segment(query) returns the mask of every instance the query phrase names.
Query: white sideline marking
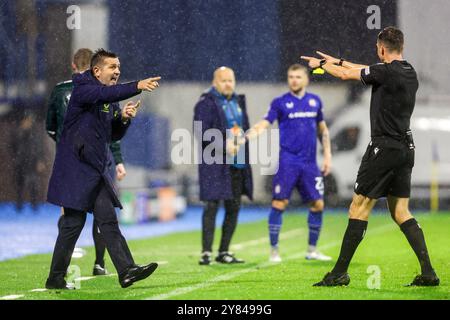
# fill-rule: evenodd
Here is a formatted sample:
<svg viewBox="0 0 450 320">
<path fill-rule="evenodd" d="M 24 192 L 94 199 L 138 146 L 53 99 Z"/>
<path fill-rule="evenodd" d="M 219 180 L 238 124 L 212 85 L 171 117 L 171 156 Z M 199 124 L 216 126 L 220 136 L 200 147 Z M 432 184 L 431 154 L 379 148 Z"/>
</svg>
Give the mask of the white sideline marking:
<svg viewBox="0 0 450 320">
<path fill-rule="evenodd" d="M 153 296 L 145 299 L 146 300 L 161 300 L 168 299 L 172 297 L 184 294 L 200 289 L 208 287 L 220 282 L 230 280 L 242 274 L 248 273 L 254 271 L 256 271 L 261 268 L 265 268 L 270 266 L 279 265 L 268 261 L 258 264 L 257 266 L 249 268 L 238 270 L 240 271 L 231 272 L 221 275 L 209 280 L 195 284 L 195 285 L 178 288 L 169 292 Z M 393 229 L 395 225 L 391 223 L 387 223 L 370 231 L 370 234 L 376 234 L 385 232 L 388 229 Z M 307 252 L 300 252 L 289 256 L 284 260 L 290 260 L 299 258 L 305 255 Z M 340 245 L 342 241 L 336 241 L 320 247 L 320 249 L 327 249 L 336 246 Z"/>
<path fill-rule="evenodd" d="M 83 281 L 90 280 L 96 277 L 92 276 L 87 276 L 85 277 L 79 277 L 74 279 L 74 281 Z"/>
<path fill-rule="evenodd" d="M 33 289 L 29 291 L 31 292 L 44 292 L 48 290 L 45 288 L 36 288 L 38 289 Z"/>
<path fill-rule="evenodd" d="M 11 295 L 0 297 L 0 300 L 13 300 L 18 299 L 24 297 L 24 295 L 22 294 L 20 295 Z"/>
<path fill-rule="evenodd" d="M 239 250 L 243 249 L 247 247 L 253 246 L 261 244 L 269 243 L 268 238 L 267 236 L 261 238 L 244 242 L 232 245 L 232 249 Z M 279 239 L 284 240 L 297 236 L 301 235 L 305 229 L 303 228 L 297 228 L 280 234 Z"/>
</svg>

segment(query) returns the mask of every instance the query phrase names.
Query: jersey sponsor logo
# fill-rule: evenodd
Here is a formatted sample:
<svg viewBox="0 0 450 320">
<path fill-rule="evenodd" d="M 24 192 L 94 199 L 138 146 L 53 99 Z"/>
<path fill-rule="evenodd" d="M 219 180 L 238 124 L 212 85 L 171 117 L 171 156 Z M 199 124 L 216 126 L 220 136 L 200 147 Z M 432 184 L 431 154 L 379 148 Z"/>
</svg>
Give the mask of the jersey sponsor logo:
<svg viewBox="0 0 450 320">
<path fill-rule="evenodd" d="M 104 104 L 102 110 L 101 109 L 102 112 L 109 113 L 109 106 L 111 105 L 107 104 Z"/>
<path fill-rule="evenodd" d="M 316 100 L 311 98 L 309 101 L 309 105 L 312 107 L 317 107 L 317 101 Z"/>
<path fill-rule="evenodd" d="M 292 102 L 288 102 L 285 104 L 286 108 L 291 109 L 294 107 L 294 103 Z"/>
<path fill-rule="evenodd" d="M 317 112 L 293 112 L 295 113 L 291 113 L 287 116 L 291 119 L 298 118 L 313 118 L 317 117 Z"/>
</svg>

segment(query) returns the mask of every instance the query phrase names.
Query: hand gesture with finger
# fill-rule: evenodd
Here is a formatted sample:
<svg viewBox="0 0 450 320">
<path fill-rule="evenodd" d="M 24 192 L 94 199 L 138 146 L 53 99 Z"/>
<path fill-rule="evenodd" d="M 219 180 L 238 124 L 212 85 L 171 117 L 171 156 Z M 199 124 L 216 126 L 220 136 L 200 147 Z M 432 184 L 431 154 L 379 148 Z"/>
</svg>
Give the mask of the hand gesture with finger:
<svg viewBox="0 0 450 320">
<path fill-rule="evenodd" d="M 122 119 L 127 120 L 136 116 L 138 108 L 139 108 L 141 101 L 140 103 L 140 100 L 135 103 L 132 101 L 128 102 L 124 107 L 122 110 Z"/>
<path fill-rule="evenodd" d="M 158 77 L 149 78 L 139 81 L 137 85 L 137 88 L 140 90 L 152 92 L 154 90 L 159 87 L 159 83 L 158 81 L 162 78 L 158 76 Z"/>
<path fill-rule="evenodd" d="M 313 57 L 305 56 L 301 56 L 301 59 L 308 61 L 308 65 L 311 69 L 315 69 L 320 67 L 320 62 L 321 60 L 317 58 Z"/>
<path fill-rule="evenodd" d="M 315 52 L 319 55 L 329 63 L 335 64 L 339 64 L 340 60 L 340 59 L 334 57 L 327 54 L 323 53 L 319 51 L 317 51 Z"/>
</svg>

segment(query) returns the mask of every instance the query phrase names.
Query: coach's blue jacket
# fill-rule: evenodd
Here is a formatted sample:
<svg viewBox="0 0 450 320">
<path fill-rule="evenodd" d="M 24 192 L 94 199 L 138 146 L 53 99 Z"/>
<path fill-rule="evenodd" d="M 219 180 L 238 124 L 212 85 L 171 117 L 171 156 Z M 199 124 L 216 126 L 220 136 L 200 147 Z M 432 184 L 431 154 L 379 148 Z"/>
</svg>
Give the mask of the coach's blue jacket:
<svg viewBox="0 0 450 320">
<path fill-rule="evenodd" d="M 108 150 L 110 142 L 119 140 L 124 136 L 130 123 L 123 124 L 118 101 L 127 99 L 140 93 L 135 82 L 106 86 L 100 83 L 89 70 L 83 73 L 74 75 L 73 80 L 74 87 L 65 117 L 62 134 L 57 147 L 55 160 L 49 184 L 47 199 L 51 203 L 68 208 L 85 211 L 92 211 L 100 182 L 104 181 L 111 195 L 115 207 L 122 208 L 108 168 Z"/>
<path fill-rule="evenodd" d="M 219 129 L 222 133 L 224 141 L 223 149 L 219 151 L 223 153 L 223 164 L 206 164 L 203 158 L 199 166 L 200 200 L 204 201 L 215 200 L 225 200 L 233 198 L 231 181 L 230 164 L 226 164 L 225 142 L 227 125 L 227 121 L 226 116 L 221 106 L 217 105 L 214 95 L 209 92 L 205 92 L 195 106 L 194 115 L 194 121 L 200 121 L 202 125 L 202 130 L 201 135 L 203 138 L 203 133 L 208 129 L 212 128 Z M 245 160 L 247 165 L 244 171 L 244 193 L 249 199 L 253 199 L 253 188 L 252 173 L 249 161 L 249 151 L 248 142 L 245 145 Z M 242 129 L 246 132 L 249 128 L 249 121 L 246 109 L 245 96 L 239 94 L 238 99 L 239 105 L 242 110 Z M 199 143 L 202 152 L 210 142 Z"/>
</svg>

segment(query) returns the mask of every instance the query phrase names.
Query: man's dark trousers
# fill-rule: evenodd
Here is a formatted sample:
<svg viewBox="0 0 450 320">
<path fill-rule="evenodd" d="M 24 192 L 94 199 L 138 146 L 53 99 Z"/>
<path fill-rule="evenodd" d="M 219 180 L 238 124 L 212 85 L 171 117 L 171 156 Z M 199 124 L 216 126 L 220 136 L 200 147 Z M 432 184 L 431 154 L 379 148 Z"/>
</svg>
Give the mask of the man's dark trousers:
<svg viewBox="0 0 450 320">
<path fill-rule="evenodd" d="M 105 186 L 103 180 L 99 185 L 93 212 L 94 218 L 97 223 L 104 238 L 108 252 L 119 276 L 127 271 L 127 269 L 135 264 L 130 251 L 124 237 L 123 237 L 119 228 L 116 213 L 111 196 Z M 70 264 L 71 257 L 76 243 L 83 228 L 86 220 L 86 212 L 68 208 L 64 208 L 64 217 L 63 215 L 61 226 L 54 250 L 49 277 L 52 280 L 63 279 Z"/>
</svg>

